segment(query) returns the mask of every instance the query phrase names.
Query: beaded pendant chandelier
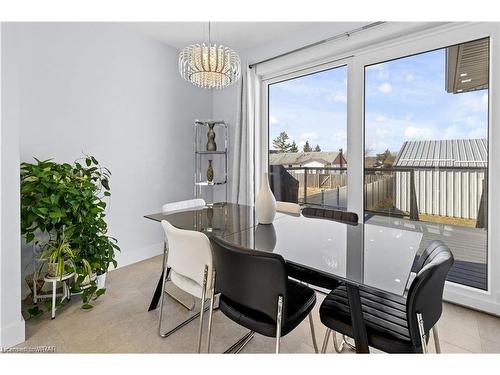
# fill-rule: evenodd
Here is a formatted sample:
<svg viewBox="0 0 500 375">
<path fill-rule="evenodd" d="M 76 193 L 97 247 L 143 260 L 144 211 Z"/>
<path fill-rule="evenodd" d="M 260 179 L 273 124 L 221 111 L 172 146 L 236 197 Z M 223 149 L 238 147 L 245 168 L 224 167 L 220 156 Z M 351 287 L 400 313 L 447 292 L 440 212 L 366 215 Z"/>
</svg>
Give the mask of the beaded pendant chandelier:
<svg viewBox="0 0 500 375">
<path fill-rule="evenodd" d="M 209 37 L 208 44 L 202 43 L 197 43 L 186 47 L 179 53 L 179 70 L 180 74 L 184 79 L 198 87 L 212 89 L 222 89 L 235 83 L 239 78 L 241 74 L 241 64 L 239 56 L 234 50 L 224 45 L 211 42 L 210 27 L 209 22 Z"/>
</svg>

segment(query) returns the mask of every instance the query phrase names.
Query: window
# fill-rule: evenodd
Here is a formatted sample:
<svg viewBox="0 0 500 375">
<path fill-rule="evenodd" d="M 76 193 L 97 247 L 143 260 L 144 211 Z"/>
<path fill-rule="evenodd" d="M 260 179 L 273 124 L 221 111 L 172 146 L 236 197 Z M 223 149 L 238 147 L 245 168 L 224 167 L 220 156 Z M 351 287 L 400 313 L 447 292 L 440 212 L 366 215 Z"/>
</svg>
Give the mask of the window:
<svg viewBox="0 0 500 375">
<path fill-rule="evenodd" d="M 347 158 L 346 154 L 347 138 L 347 66 L 342 66 L 283 81 L 268 85 L 269 163 L 271 187 L 277 200 L 296 202 L 303 204 L 322 205 L 336 207 L 347 207 Z"/>
<path fill-rule="evenodd" d="M 488 149 L 489 39 L 485 38 L 365 67 L 365 158 L 364 209 L 368 221 L 374 222 L 391 220 L 392 225 L 401 225 L 408 229 L 419 225 L 424 231 L 421 250 L 433 239 L 443 239 L 454 253 L 455 262 L 447 280 L 480 289 L 487 289 L 487 205 Z"/>
</svg>

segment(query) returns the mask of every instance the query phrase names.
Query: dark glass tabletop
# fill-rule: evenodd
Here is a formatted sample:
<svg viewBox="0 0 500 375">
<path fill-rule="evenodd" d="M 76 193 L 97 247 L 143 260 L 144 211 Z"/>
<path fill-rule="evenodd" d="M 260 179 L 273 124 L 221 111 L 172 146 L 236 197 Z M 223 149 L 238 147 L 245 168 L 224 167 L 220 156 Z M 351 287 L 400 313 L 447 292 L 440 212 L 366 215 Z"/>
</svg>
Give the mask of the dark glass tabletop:
<svg viewBox="0 0 500 375">
<path fill-rule="evenodd" d="M 327 277 L 356 285 L 362 285 L 399 295 L 404 295 L 416 254 L 423 236 L 421 232 L 387 225 L 365 223 L 356 225 L 323 219 L 277 213 L 274 223 L 269 225 L 257 224 L 253 207 L 228 203 L 212 207 L 166 214 L 147 215 L 146 218 L 158 221 L 165 219 L 178 228 L 202 231 L 208 235 L 221 237 L 228 241 L 248 248 L 281 254 L 286 262 L 294 264 Z"/>
</svg>

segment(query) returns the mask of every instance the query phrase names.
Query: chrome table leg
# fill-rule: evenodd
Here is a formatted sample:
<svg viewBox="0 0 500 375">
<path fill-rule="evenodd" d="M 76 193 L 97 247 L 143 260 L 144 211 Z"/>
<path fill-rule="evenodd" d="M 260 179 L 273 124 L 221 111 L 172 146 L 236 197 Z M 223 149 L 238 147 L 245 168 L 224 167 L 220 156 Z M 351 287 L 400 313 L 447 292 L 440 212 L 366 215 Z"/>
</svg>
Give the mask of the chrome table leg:
<svg viewBox="0 0 500 375">
<path fill-rule="evenodd" d="M 165 338 L 165 337 L 174 332 L 170 332 L 162 333 L 161 327 L 162 323 L 162 318 L 164 301 L 165 293 L 165 285 L 168 271 L 167 268 L 167 257 L 166 242 L 164 242 L 164 249 L 163 264 L 162 269 L 163 267 L 161 282 L 162 283 L 161 288 L 160 310 L 159 313 L 158 334 L 162 337 Z"/>
<path fill-rule="evenodd" d="M 158 281 L 156 288 L 149 306 L 148 311 L 151 311 L 156 309 L 159 301 L 164 291 L 163 287 L 165 282 L 165 273 L 167 273 L 167 276 L 169 271 L 167 266 L 166 265 L 166 261 L 168 250 L 167 243 L 165 239 L 164 241 L 163 255 L 162 272 L 160 278 Z"/>
<path fill-rule="evenodd" d="M 436 351 L 437 354 L 441 354 L 441 349 L 440 344 L 438 331 L 437 324 L 432 328 L 434 342 Z"/>
<path fill-rule="evenodd" d="M 276 354 L 279 354 L 280 349 L 281 331 L 282 312 L 283 302 L 283 296 L 279 296 L 278 299 L 277 311 L 276 328 Z"/>
<path fill-rule="evenodd" d="M 198 338 L 198 353 L 202 352 L 201 351 L 201 345 L 203 326 L 204 309 L 205 301 L 207 283 L 208 271 L 208 266 L 206 265 L 204 269 L 203 283 L 202 286 L 201 302 L 200 313 L 200 320 Z"/>
<path fill-rule="evenodd" d="M 327 328 L 326 330 L 321 353 L 325 354 L 327 349 L 329 338 L 331 333 L 331 329 Z"/>
<path fill-rule="evenodd" d="M 205 352 L 210 353 L 211 330 L 212 324 L 212 320 L 214 307 L 215 289 L 215 284 L 216 274 L 214 270 L 212 273 L 211 288 L 211 292 L 210 299 L 208 324 L 207 343 L 207 348 Z"/>
<path fill-rule="evenodd" d="M 309 321 L 311 333 L 313 345 L 314 349 L 316 354 L 319 353 L 315 332 L 313 318 L 312 319 L 312 314 L 311 311 L 308 315 L 309 317 Z"/>
</svg>

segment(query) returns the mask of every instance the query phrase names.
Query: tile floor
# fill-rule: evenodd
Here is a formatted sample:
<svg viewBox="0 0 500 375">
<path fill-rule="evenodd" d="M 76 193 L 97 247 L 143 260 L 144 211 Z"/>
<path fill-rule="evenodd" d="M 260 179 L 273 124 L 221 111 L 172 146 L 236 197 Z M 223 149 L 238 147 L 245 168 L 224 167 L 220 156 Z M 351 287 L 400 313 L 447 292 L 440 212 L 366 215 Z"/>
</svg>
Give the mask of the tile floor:
<svg viewBox="0 0 500 375">
<path fill-rule="evenodd" d="M 17 347 L 55 346 L 55 352 L 116 353 L 175 353 L 196 352 L 198 321 L 194 321 L 166 339 L 160 338 L 157 334 L 158 310 L 148 313 L 147 308 L 158 279 L 161 265 L 161 257 L 156 257 L 110 272 L 107 279 L 107 293 L 96 302 L 94 309 L 87 311 L 81 309 L 79 297 L 74 297 L 72 301 L 60 307 L 55 320 L 51 320 L 48 313 L 26 321 L 26 341 Z M 439 324 L 442 353 L 500 353 L 500 318 L 451 304 L 445 302 L 444 311 Z M 245 329 L 232 322 L 220 312 L 214 312 L 211 352 L 221 353 L 246 333 Z M 314 353 L 307 318 L 297 329 L 282 339 L 281 349 L 282 353 Z M 244 349 L 242 353 L 274 353 L 274 339 L 256 335 Z M 188 312 L 178 304 L 166 297 L 166 311 L 179 322 L 187 316 Z M 318 293 L 318 302 L 314 310 L 314 318 L 318 344 L 321 348 L 325 330 L 319 320 L 318 309 L 323 296 Z M 328 352 L 334 352 L 331 343 Z M 173 326 L 174 320 L 167 321 Z"/>
</svg>

